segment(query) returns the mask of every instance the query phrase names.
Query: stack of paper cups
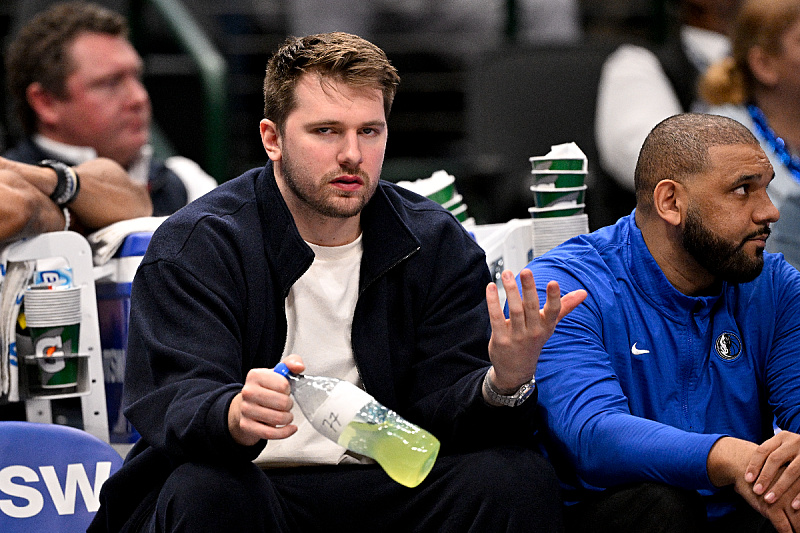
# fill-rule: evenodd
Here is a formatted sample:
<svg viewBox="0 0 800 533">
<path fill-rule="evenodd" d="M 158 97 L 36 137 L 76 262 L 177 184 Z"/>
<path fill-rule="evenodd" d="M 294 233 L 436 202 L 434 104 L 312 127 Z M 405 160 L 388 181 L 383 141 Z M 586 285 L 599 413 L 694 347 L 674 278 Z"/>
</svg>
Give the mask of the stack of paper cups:
<svg viewBox="0 0 800 533">
<path fill-rule="evenodd" d="M 551 147 L 551 151 L 546 156 L 537 156 L 529 158 L 532 165 L 533 184 L 530 188 L 534 195 L 534 207 L 528 209 L 530 214 L 533 218 L 543 218 L 569 216 L 582 214 L 585 206 L 584 197 L 586 188 L 585 181 L 587 173 L 587 158 L 574 142 Z"/>
<path fill-rule="evenodd" d="M 463 201 L 463 197 L 457 192 L 455 185 L 455 177 L 442 170 L 432 173 L 431 177 L 410 181 L 399 181 L 397 185 L 413 191 L 438 203 L 450 211 L 457 220 L 463 224 L 467 225 L 474 224 L 474 220 L 469 216 L 466 203 Z"/>
</svg>

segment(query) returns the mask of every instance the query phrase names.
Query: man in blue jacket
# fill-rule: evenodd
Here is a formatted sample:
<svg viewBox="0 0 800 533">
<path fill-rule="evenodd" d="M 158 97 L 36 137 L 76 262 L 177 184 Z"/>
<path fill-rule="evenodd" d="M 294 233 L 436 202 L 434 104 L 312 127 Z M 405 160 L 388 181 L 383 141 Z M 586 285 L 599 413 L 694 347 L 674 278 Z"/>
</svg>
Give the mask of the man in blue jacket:
<svg viewBox="0 0 800 533">
<path fill-rule="evenodd" d="M 740 123 L 718 116 L 685 113 L 665 120 L 653 129 L 641 149 L 636 171 L 637 207 L 631 215 L 604 229 L 572 239 L 529 265 L 537 279 L 555 279 L 564 290 L 587 290 L 586 302 L 560 322 L 541 355 L 537 372 L 540 406 L 549 431 L 547 449 L 566 488 L 568 531 L 753 531 L 771 530 L 796 531 L 800 523 L 800 348 L 800 274 L 779 255 L 763 253 L 770 226 L 780 216 L 766 194 L 774 171 L 755 138 Z M 782 431 L 775 434 L 773 420 Z"/>
<path fill-rule="evenodd" d="M 102 507 L 90 531 L 530 531 L 559 531 L 562 527 L 558 486 L 551 466 L 531 447 L 536 399 L 533 374 L 540 349 L 559 319 L 582 301 L 582 291 L 560 299 L 557 284 L 551 284 L 542 313 L 531 274 L 523 275 L 521 299 L 510 271 L 502 276 L 513 318 L 505 320 L 481 250 L 451 214 L 427 199 L 379 179 L 387 138 L 386 122 L 399 78 L 381 49 L 353 35 L 335 33 L 288 40 L 269 62 L 264 84 L 265 112 L 259 128 L 269 163 L 226 183 L 173 216 L 154 235 L 134 281 L 125 384 L 125 414 L 142 436 L 120 471 L 103 486 Z M 343 378 L 365 389 L 381 403 L 436 435 L 443 447 L 430 475 L 413 490 L 394 483 L 380 468 L 319 435 L 293 406 L 288 381 L 270 369 L 283 359 L 292 371 Z"/>
</svg>

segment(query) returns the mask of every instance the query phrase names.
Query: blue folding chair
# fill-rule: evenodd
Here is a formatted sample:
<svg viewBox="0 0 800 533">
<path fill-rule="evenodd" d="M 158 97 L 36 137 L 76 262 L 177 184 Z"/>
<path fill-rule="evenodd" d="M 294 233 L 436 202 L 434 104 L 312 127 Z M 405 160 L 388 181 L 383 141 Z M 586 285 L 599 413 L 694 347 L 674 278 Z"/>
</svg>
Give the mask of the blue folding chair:
<svg viewBox="0 0 800 533">
<path fill-rule="evenodd" d="M 99 508 L 99 495 L 102 483 L 122 466 L 122 458 L 109 444 L 86 432 L 72 427 L 28 422 L 7 422 L 0 422 L 0 529 L 3 533 L 84 532 Z"/>
</svg>

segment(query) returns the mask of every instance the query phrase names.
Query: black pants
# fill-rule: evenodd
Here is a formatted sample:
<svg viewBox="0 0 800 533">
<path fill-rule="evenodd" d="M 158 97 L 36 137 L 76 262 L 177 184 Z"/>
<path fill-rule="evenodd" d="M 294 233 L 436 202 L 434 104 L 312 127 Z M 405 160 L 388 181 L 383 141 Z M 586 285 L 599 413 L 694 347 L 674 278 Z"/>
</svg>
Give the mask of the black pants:
<svg viewBox="0 0 800 533">
<path fill-rule="evenodd" d="M 565 509 L 565 524 L 568 533 L 733 533 L 774 533 L 775 529 L 770 522 L 736 495 L 739 504 L 734 512 L 714 522 L 707 522 L 705 502 L 697 492 L 654 483 L 643 483 L 605 490 L 588 500 Z"/>
<path fill-rule="evenodd" d="M 376 532 L 380 533 L 399 532 L 553 532 L 563 531 L 559 487 L 552 467 L 542 456 L 528 449 L 508 447 L 461 455 L 440 457 L 426 480 L 416 488 L 407 488 L 393 481 L 376 465 L 313 466 L 262 471 L 254 465 L 243 465 L 236 470 L 217 466 L 185 464 L 174 471 L 160 493 L 154 516 L 146 531 L 153 533 L 177 531 L 202 532 Z"/>
</svg>

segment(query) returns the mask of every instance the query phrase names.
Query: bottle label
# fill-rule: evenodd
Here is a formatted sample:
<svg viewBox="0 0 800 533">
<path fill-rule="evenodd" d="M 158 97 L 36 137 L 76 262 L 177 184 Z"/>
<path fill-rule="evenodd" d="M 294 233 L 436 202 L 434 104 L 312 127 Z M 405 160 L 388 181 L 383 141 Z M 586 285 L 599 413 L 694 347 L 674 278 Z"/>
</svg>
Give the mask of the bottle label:
<svg viewBox="0 0 800 533">
<path fill-rule="evenodd" d="M 373 400 L 368 393 L 349 382 L 343 381 L 336 385 L 327 398 L 315 411 L 309 420 L 314 428 L 332 441 L 337 442 L 340 435 L 344 429 L 355 417 L 364 405 Z"/>
</svg>

